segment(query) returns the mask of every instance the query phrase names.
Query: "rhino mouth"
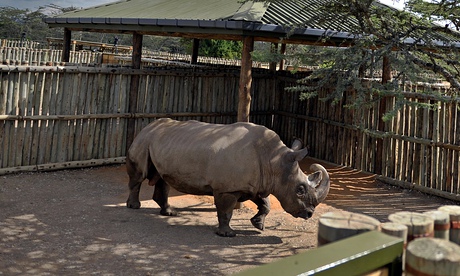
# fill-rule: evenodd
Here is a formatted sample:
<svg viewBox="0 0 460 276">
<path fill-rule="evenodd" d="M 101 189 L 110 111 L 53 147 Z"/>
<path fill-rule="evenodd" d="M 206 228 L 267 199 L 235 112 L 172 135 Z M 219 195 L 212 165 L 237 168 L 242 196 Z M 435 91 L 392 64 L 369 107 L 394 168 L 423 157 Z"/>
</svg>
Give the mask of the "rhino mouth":
<svg viewBox="0 0 460 276">
<path fill-rule="evenodd" d="M 290 214 L 292 215 L 296 218 L 310 219 L 308 218 L 312 217 L 313 213 L 312 211 L 306 210 L 301 210 L 296 213 Z"/>
</svg>

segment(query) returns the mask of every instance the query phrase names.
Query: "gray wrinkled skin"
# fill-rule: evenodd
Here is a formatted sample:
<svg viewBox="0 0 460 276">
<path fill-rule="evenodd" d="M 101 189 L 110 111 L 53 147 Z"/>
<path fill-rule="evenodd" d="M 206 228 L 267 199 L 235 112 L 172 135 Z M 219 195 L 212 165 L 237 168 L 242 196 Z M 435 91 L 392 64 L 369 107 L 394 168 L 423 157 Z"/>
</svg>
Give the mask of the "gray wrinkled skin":
<svg viewBox="0 0 460 276">
<path fill-rule="evenodd" d="M 221 236 L 234 237 L 235 233 L 229 226 L 235 204 L 242 201 L 251 200 L 258 206 L 258 213 L 250 220 L 254 227 L 263 230 L 265 217 L 270 212 L 269 194 L 273 194 L 280 202 L 284 210 L 294 216 L 306 219 L 312 216 L 316 206 L 325 199 L 330 187 L 328 172 L 319 164 L 312 165 L 313 173 L 309 175 L 304 174 L 297 163 L 307 155 L 307 149 L 301 149 L 297 142 L 292 150 L 284 145 L 276 133 L 264 127 L 250 123 L 237 123 L 228 125 L 212 124 L 195 121 L 177 121 L 169 119 L 159 119 L 145 127 L 134 140 L 128 152 L 126 163 L 129 180 L 130 195 L 127 201 L 127 208 L 140 208 L 139 193 L 142 181 L 147 178 L 154 189 L 153 200 L 160 206 L 162 215 L 173 216 L 178 213 L 167 203 L 170 186 L 183 193 L 214 196 L 218 217 L 219 225 L 216 233 Z"/>
</svg>

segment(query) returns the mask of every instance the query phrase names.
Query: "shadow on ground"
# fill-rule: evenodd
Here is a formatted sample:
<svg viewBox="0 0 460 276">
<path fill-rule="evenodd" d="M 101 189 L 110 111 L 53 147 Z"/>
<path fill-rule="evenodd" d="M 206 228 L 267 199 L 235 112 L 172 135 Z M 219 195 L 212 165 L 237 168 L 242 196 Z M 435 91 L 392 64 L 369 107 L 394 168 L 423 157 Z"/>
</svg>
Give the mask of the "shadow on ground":
<svg viewBox="0 0 460 276">
<path fill-rule="evenodd" d="M 174 193 L 170 201 L 179 210 L 179 217 L 160 217 L 158 207 L 151 199 L 153 188 L 144 184 L 141 191 L 142 208 L 137 211 L 124 207 L 128 195 L 126 174 L 124 166 L 113 166 L 42 173 L 25 173 L 0 177 L 0 275 L 85 275 L 92 274 L 115 275 L 219 275 L 230 274 L 304 251 L 316 247 L 317 225 L 320 215 L 328 211 L 345 210 L 367 214 L 385 222 L 388 215 L 397 211 L 426 211 L 447 204 L 456 204 L 449 201 L 412 191 L 408 191 L 375 182 L 374 176 L 338 166 L 324 164 L 331 175 L 331 189 L 326 201 L 318 206 L 313 217 L 307 221 L 293 218 L 282 210 L 276 199 L 272 198 L 272 211 L 267 218 L 265 232 L 253 228 L 249 220 L 255 213 L 254 206 L 248 203 L 244 208 L 235 210 L 231 225 L 237 232 L 236 238 L 221 238 L 213 233 L 218 224 L 212 198 L 186 195 Z M 314 160 L 308 159 L 301 164 L 305 171 Z"/>
</svg>

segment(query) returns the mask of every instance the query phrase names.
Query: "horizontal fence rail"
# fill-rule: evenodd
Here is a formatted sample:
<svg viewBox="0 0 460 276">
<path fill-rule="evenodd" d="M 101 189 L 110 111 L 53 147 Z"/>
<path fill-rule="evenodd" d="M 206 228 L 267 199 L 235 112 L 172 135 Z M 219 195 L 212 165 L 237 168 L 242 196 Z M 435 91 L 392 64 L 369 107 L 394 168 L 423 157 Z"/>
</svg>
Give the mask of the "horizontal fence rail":
<svg viewBox="0 0 460 276">
<path fill-rule="evenodd" d="M 310 147 L 311 154 L 317 158 L 369 172 L 376 172 L 377 167 L 382 168 L 378 179 L 385 182 L 409 188 L 414 188 L 422 191 L 455 200 L 460 200 L 460 181 L 458 176 L 460 153 L 460 112 L 458 108 L 459 102 L 453 98 L 448 101 L 440 101 L 420 93 L 402 93 L 408 103 L 399 110 L 392 119 L 384 123 L 384 129 L 378 129 L 378 123 L 381 119 L 382 114 L 394 108 L 397 100 L 393 97 L 385 97 L 385 110 L 380 110 L 381 105 L 378 101 L 372 107 L 357 109 L 348 109 L 343 106 L 353 100 L 351 93 L 345 95 L 342 103 L 334 105 L 330 102 L 313 99 L 298 103 L 288 104 L 277 109 L 276 113 L 284 122 L 284 127 L 280 133 L 293 133 L 303 127 L 305 131 L 303 137 Z M 436 107 L 431 109 L 423 108 L 419 104 L 430 104 Z M 325 97 L 329 91 L 320 91 L 319 98 Z M 424 89 L 418 85 L 417 90 Z M 381 151 L 377 150 L 380 145 Z"/>
<path fill-rule="evenodd" d="M 49 168 L 45 164 L 83 165 L 80 161 L 89 160 L 88 165 L 95 160 L 106 160 L 125 156 L 127 125 L 128 119 L 135 119 L 135 133 L 157 118 L 170 117 L 182 120 L 192 119 L 216 123 L 232 123 L 236 121 L 236 111 L 238 96 L 239 71 L 234 69 L 224 70 L 198 70 L 194 71 L 177 69 L 149 70 L 135 70 L 123 68 L 39 66 L 2 66 L 0 76 L 0 174 L 16 171 Z M 254 73 L 253 111 L 252 118 L 257 123 L 270 126 L 273 120 L 274 92 L 273 78 L 267 77 L 266 73 Z M 137 111 L 128 113 L 128 97 L 132 75 L 140 75 Z"/>
<path fill-rule="evenodd" d="M 164 67 L 134 70 L 127 68 L 60 66 L 22 66 L 0 65 L 0 174 L 26 170 L 46 170 L 59 167 L 80 166 L 89 166 L 94 163 L 123 162 L 126 154 L 127 126 L 129 120 L 135 120 L 135 133 L 157 118 L 169 117 L 181 120 L 195 120 L 226 124 L 235 122 L 238 96 L 239 69 L 235 67 L 198 67 L 190 68 Z M 352 92 L 345 94 L 342 103 L 333 105 L 329 102 L 320 100 L 328 94 L 327 90 L 319 91 L 319 97 L 300 102 L 298 93 L 285 91 L 286 87 L 293 86 L 299 78 L 305 77 L 307 73 L 272 72 L 264 69 L 253 69 L 251 121 L 272 128 L 288 146 L 296 138 L 302 139 L 309 148 L 311 156 L 331 162 L 369 172 L 374 172 L 381 167 L 380 180 L 460 201 L 460 181 L 458 176 L 460 152 L 460 113 L 457 100 L 439 102 L 420 93 L 404 93 L 409 104 L 401 108 L 392 119 L 384 123 L 384 129 L 377 128 L 381 115 L 380 104 L 357 110 L 344 108 L 353 98 Z M 132 75 L 139 75 L 139 87 L 136 111 L 127 110 Z M 391 110 L 396 104 L 395 98 L 387 97 L 385 101 L 386 110 Z M 429 103 L 438 108 L 425 109 L 410 103 Z"/>
</svg>

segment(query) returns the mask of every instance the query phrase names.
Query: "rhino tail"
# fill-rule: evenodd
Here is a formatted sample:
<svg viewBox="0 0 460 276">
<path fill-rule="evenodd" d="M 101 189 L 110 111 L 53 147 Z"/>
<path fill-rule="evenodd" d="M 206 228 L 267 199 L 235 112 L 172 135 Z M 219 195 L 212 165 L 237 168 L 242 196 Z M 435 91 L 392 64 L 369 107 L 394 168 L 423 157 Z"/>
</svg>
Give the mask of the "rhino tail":
<svg viewBox="0 0 460 276">
<path fill-rule="evenodd" d="M 141 181 L 146 178 L 150 179 L 155 175 L 156 170 L 151 159 L 149 150 L 138 151 L 134 151 L 130 149 L 126 157 L 126 165 L 128 174 L 133 177 L 137 177 Z"/>
</svg>

